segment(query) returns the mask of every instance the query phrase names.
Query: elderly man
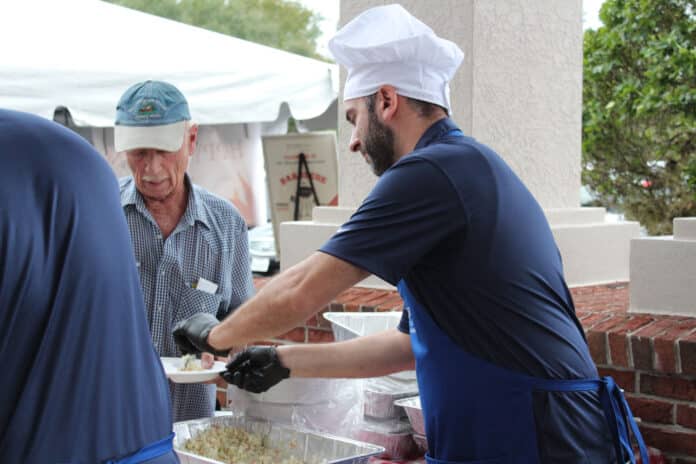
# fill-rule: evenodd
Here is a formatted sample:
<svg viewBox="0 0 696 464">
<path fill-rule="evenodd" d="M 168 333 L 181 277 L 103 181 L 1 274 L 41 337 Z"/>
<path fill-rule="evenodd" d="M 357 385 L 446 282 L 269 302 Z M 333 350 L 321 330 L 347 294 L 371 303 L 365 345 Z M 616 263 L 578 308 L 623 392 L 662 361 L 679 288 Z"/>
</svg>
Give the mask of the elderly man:
<svg viewBox="0 0 696 464">
<path fill-rule="evenodd" d="M 120 208 L 117 182 L 103 158 L 83 138 L 53 122 L 26 114 L 0 110 L 0 301 L 0 463 L 42 464 L 49 463 L 126 463 L 171 464 L 179 462 L 172 450 L 172 429 L 168 384 L 158 357 L 153 348 L 146 323 L 140 286 L 127 227 Z"/>
<path fill-rule="evenodd" d="M 514 172 L 492 149 L 463 134 L 449 117 L 449 82 L 464 57 L 457 45 L 436 36 L 433 31 L 397 4 L 370 9 L 343 27 L 329 44 L 335 59 L 348 70 L 344 93 L 346 118 L 353 127 L 350 149 L 361 154 L 381 178 L 350 220 L 316 253 L 267 284 L 259 295 L 222 323 L 200 314 L 178 325 L 175 336 L 185 351 L 220 349 L 283 333 L 327 304 L 339 293 L 372 273 L 397 286 L 406 306 L 398 329 L 335 344 L 251 348 L 234 358 L 223 376 L 232 383 L 253 391 L 262 391 L 286 377 L 342 377 L 375 376 L 416 366 L 429 450 L 428 463 L 614 463 L 633 455 L 629 445 L 629 427 L 640 437 L 620 391 L 610 378 L 599 379 L 564 279 L 561 258 L 542 209 Z"/>
<path fill-rule="evenodd" d="M 115 125 L 115 147 L 117 152 L 124 152 L 133 176 L 121 179 L 121 202 L 130 231 L 144 295 L 148 322 L 156 350 L 163 356 L 180 356 L 171 334 L 174 323 L 201 311 L 222 319 L 253 294 L 253 286 L 245 221 L 231 203 L 192 183 L 186 172 L 191 158 L 195 151 L 198 129 L 192 122 L 187 101 L 177 88 L 167 82 L 147 81 L 134 85 L 125 92 L 118 103 Z M 171 384 L 174 421 L 212 416 L 214 410 L 216 386 L 201 384 Z"/>
</svg>

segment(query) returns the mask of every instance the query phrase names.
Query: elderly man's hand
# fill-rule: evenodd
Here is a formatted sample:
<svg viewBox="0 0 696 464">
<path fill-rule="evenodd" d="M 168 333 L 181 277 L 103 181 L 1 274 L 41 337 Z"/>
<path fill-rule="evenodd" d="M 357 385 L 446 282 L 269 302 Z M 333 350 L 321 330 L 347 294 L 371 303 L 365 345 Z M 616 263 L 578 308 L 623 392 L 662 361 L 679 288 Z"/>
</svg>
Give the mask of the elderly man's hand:
<svg viewBox="0 0 696 464">
<path fill-rule="evenodd" d="M 211 314 L 205 313 L 199 313 L 177 323 L 174 328 L 173 335 L 175 342 L 183 354 L 207 352 L 222 356 L 226 356 L 229 350 L 217 350 L 208 344 L 207 340 L 211 330 L 219 323 L 218 319 Z"/>
<path fill-rule="evenodd" d="M 260 393 L 264 392 L 284 379 L 290 377 L 290 370 L 280 362 L 275 347 L 267 347 L 255 346 L 247 349 L 235 356 L 227 366 L 227 370 L 220 375 L 228 382 L 236 386 L 254 393 Z"/>
</svg>

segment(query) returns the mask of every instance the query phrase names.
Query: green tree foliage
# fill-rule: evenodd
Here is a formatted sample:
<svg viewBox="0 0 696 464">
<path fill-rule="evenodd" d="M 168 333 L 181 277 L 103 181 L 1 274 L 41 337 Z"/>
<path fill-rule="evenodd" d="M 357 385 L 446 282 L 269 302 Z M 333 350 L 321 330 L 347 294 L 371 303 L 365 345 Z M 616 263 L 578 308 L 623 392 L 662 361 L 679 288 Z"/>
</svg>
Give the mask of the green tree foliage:
<svg viewBox="0 0 696 464">
<path fill-rule="evenodd" d="M 696 160 L 692 160 L 689 165 L 687 169 L 687 173 L 689 177 L 688 180 L 691 189 L 696 202 Z"/>
<path fill-rule="evenodd" d="M 319 26 L 322 16 L 293 1 L 277 0 L 107 0 L 109 2 L 188 24 L 313 58 L 326 60 L 316 52 L 316 42 L 321 33 Z"/>
<path fill-rule="evenodd" d="M 671 234 L 673 217 L 696 216 L 696 56 L 696 0 L 607 0 L 599 12 L 604 25 L 596 30 L 586 30 L 584 37 L 583 139 L 583 181 L 598 195 L 599 203 L 625 211 L 628 218 L 639 220 L 651 234 Z"/>
</svg>

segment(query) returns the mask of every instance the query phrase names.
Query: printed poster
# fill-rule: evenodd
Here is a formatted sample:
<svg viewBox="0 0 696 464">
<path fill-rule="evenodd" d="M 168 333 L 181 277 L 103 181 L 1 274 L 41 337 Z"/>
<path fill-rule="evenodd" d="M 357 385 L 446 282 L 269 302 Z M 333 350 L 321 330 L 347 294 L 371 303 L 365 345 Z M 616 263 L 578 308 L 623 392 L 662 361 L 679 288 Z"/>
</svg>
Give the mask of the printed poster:
<svg viewBox="0 0 696 464">
<path fill-rule="evenodd" d="M 309 133 L 263 136 L 262 140 L 267 183 L 269 192 L 269 200 L 273 225 L 277 254 L 280 255 L 279 238 L 279 226 L 282 222 L 295 220 L 295 212 L 297 208 L 297 220 L 311 220 L 313 208 L 315 207 L 315 192 L 320 206 L 336 206 L 338 202 L 338 185 L 336 137 L 334 132 L 311 132 Z M 304 154 L 310 174 L 303 166 L 300 170 L 300 153 Z M 296 208 L 296 195 L 298 199 Z"/>
</svg>

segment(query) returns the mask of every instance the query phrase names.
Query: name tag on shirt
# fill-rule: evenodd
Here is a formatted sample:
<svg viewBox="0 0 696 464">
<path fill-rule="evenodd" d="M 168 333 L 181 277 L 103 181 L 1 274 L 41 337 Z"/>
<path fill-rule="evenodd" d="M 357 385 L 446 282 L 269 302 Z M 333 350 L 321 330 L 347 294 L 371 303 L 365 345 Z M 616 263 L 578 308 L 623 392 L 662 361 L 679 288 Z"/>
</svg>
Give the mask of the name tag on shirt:
<svg viewBox="0 0 696 464">
<path fill-rule="evenodd" d="M 251 268 L 252 272 L 260 272 L 264 273 L 268 271 L 270 266 L 270 259 L 266 258 L 252 257 Z"/>
<path fill-rule="evenodd" d="M 197 282 L 195 286 L 196 289 L 211 294 L 215 294 L 218 288 L 218 284 L 212 282 L 200 277 Z"/>
</svg>

